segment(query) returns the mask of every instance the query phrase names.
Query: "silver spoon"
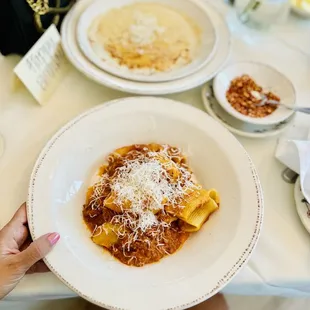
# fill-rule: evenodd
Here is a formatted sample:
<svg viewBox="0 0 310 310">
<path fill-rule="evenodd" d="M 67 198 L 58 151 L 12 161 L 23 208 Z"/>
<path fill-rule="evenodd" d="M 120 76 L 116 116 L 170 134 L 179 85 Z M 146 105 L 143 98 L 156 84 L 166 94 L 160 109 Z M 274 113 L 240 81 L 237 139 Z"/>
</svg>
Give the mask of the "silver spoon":
<svg viewBox="0 0 310 310">
<path fill-rule="evenodd" d="M 267 104 L 276 105 L 282 106 L 290 110 L 292 110 L 296 112 L 307 113 L 305 114 L 310 114 L 310 107 L 303 107 L 293 106 L 287 105 L 275 100 L 269 100 L 266 96 L 265 94 L 257 92 L 258 91 L 251 91 L 251 94 L 255 99 L 260 100 L 261 100 L 260 103 L 256 104 L 256 106 L 262 106 Z"/>
</svg>

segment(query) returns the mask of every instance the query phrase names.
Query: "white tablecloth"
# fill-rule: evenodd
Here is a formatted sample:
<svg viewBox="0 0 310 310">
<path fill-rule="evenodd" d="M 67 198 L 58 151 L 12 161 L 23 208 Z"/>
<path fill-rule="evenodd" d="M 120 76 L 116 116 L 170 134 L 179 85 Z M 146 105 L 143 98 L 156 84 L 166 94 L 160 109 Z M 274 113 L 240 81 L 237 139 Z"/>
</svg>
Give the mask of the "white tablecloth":
<svg viewBox="0 0 310 310">
<path fill-rule="evenodd" d="M 28 182 L 33 164 L 42 147 L 57 129 L 75 116 L 99 103 L 127 95 L 106 88 L 88 80 L 72 67 L 48 104 L 44 107 L 38 106 L 25 89 L 16 93 L 11 92 L 12 69 L 19 59 L 12 57 L 0 59 L 0 131 L 5 139 L 5 152 L 0 161 L 0 195 L 1 199 L 0 218 L 0 228 L 6 223 L 20 204 L 26 199 Z M 292 186 L 281 180 L 281 173 L 284 168 L 274 157 L 277 138 L 262 140 L 254 140 L 238 137 L 251 156 L 258 170 L 265 195 L 265 215 L 263 231 L 256 250 L 249 263 L 225 289 L 226 293 L 255 295 L 256 294 L 277 295 L 310 296 L 310 237 L 301 224 L 295 209 Z M 275 27 L 267 33 L 261 33 L 246 28 L 238 23 L 232 10 L 217 0 L 212 1 L 226 16 L 233 34 L 233 50 L 229 61 L 244 60 L 256 60 L 270 63 L 285 73 L 293 80 L 298 92 L 298 104 L 310 106 L 310 22 L 291 17 L 285 25 Z M 9 299 L 41 298 L 61 298 L 75 295 L 53 275 L 49 274 L 26 276 L 14 291 L 10 294 Z M 203 109 L 199 88 L 184 93 L 168 96 Z M 310 124 L 310 116 L 298 115 L 295 122 L 299 124 Z"/>
</svg>

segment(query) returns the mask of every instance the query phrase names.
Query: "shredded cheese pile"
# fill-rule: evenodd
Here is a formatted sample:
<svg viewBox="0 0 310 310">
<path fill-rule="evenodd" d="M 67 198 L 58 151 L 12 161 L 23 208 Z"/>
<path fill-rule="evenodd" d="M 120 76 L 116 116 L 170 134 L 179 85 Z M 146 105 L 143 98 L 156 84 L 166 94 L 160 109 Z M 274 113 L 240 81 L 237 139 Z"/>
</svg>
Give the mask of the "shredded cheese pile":
<svg viewBox="0 0 310 310">
<path fill-rule="evenodd" d="M 165 30 L 165 28 L 158 25 L 157 17 L 151 15 L 147 15 L 137 10 L 134 15 L 134 23 L 130 26 L 129 31 L 129 38 L 127 38 L 128 33 L 123 33 L 123 43 L 127 45 L 128 39 L 129 41 L 141 46 L 151 44 L 155 39 L 157 35 L 163 33 Z"/>
<path fill-rule="evenodd" d="M 150 152 L 134 154 L 133 159 L 125 158 L 121 167 L 116 168 L 114 175 L 110 178 L 106 173 L 101 176 L 99 181 L 94 185 L 91 200 L 92 208 L 99 208 L 108 185 L 113 193 L 117 194 L 114 203 L 120 207 L 123 212 L 114 216 L 111 222 L 120 226 L 125 229 L 120 229 L 116 232 L 120 239 L 128 235 L 128 229 L 131 231 L 126 246 L 129 252 L 131 243 L 138 240 L 142 233 L 149 232 L 152 237 L 157 240 L 158 246 L 162 246 L 161 241 L 161 236 L 164 229 L 170 225 L 158 219 L 155 214 L 158 212 L 165 212 L 165 206 L 171 206 L 181 208 L 180 203 L 186 194 L 201 187 L 192 180 L 192 173 L 185 167 L 172 161 L 172 158 L 178 156 L 179 150 L 175 150 L 175 154 L 168 154 L 166 146 L 161 152 Z M 168 173 L 171 168 L 176 169 L 180 172 L 176 178 Z M 130 202 L 130 208 L 124 208 Z"/>
</svg>

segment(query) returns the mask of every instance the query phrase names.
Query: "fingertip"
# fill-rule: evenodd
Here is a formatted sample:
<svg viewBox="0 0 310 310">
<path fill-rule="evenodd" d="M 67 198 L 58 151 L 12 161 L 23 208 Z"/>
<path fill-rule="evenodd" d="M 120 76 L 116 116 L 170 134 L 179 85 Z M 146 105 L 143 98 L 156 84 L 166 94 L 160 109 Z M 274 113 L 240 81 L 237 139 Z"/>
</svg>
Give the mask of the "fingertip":
<svg viewBox="0 0 310 310">
<path fill-rule="evenodd" d="M 54 246 L 59 240 L 60 238 L 60 234 L 59 234 L 55 232 L 54 233 L 50 233 L 47 238 L 50 244 L 50 245 Z"/>
</svg>

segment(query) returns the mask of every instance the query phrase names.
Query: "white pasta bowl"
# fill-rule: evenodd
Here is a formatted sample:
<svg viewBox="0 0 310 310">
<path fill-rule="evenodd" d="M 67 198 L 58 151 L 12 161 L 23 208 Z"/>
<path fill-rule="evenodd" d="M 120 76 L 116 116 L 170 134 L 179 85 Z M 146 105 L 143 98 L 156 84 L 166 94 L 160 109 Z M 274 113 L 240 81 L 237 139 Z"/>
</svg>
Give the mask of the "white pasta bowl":
<svg viewBox="0 0 310 310">
<path fill-rule="evenodd" d="M 239 62 L 230 65 L 223 69 L 214 79 L 213 86 L 215 96 L 219 103 L 229 114 L 242 121 L 258 125 L 271 125 L 279 123 L 290 117 L 295 112 L 284 107 L 278 107 L 274 112 L 267 116 L 259 118 L 251 117 L 245 115 L 237 111 L 228 101 L 226 97 L 226 93 L 230 86 L 232 80 L 245 74 L 249 75 L 259 85 L 264 89 L 272 92 L 280 97 L 282 103 L 293 106 L 296 100 L 295 89 L 291 81 L 280 72 L 270 66 L 264 64 L 253 62 Z"/>
<path fill-rule="evenodd" d="M 209 16 L 208 9 L 208 5 L 202 0 L 180 0 L 176 1 L 164 0 L 143 0 L 138 2 L 150 2 L 165 5 L 187 16 L 196 23 L 200 31 L 200 42 L 197 53 L 195 53 L 194 58 L 190 64 L 174 68 L 169 71 L 163 72 L 145 72 L 132 70 L 123 65 L 120 65 L 112 59 L 102 46 L 90 42 L 88 33 L 93 23 L 99 16 L 108 12 L 113 9 L 120 8 L 134 3 L 134 0 L 115 0 L 111 1 L 99 0 L 90 4 L 88 8 L 81 14 L 77 26 L 77 40 L 79 46 L 86 57 L 99 68 L 114 75 L 130 80 L 149 82 L 159 82 L 175 80 L 189 75 L 200 69 L 210 61 L 215 54 L 217 42 L 217 38 L 215 26 Z"/>
<path fill-rule="evenodd" d="M 53 250 L 45 259 L 46 263 L 59 279 L 84 298 L 107 309 L 132 309 L 136 310 L 175 309 L 184 309 L 199 303 L 215 294 L 231 281 L 246 263 L 253 252 L 261 230 L 263 211 L 263 201 L 261 187 L 257 174 L 250 158 L 244 149 L 232 134 L 202 111 L 185 104 L 167 99 L 148 97 L 134 97 L 116 100 L 96 107 L 77 117 L 62 128 L 54 135 L 41 152 L 31 175 L 27 208 L 30 232 L 34 240 L 44 233 L 58 231 L 62 238 Z M 188 157 L 190 166 L 193 170 L 199 182 L 206 188 L 217 188 L 221 197 L 221 205 L 219 210 L 208 220 L 200 231 L 192 235 L 176 253 L 166 257 L 156 263 L 139 268 L 126 266 L 118 261 L 91 241 L 90 234 L 83 221 L 82 212 L 86 192 L 92 177 L 107 155 L 116 148 L 126 145 L 153 142 L 178 146 Z"/>
</svg>

